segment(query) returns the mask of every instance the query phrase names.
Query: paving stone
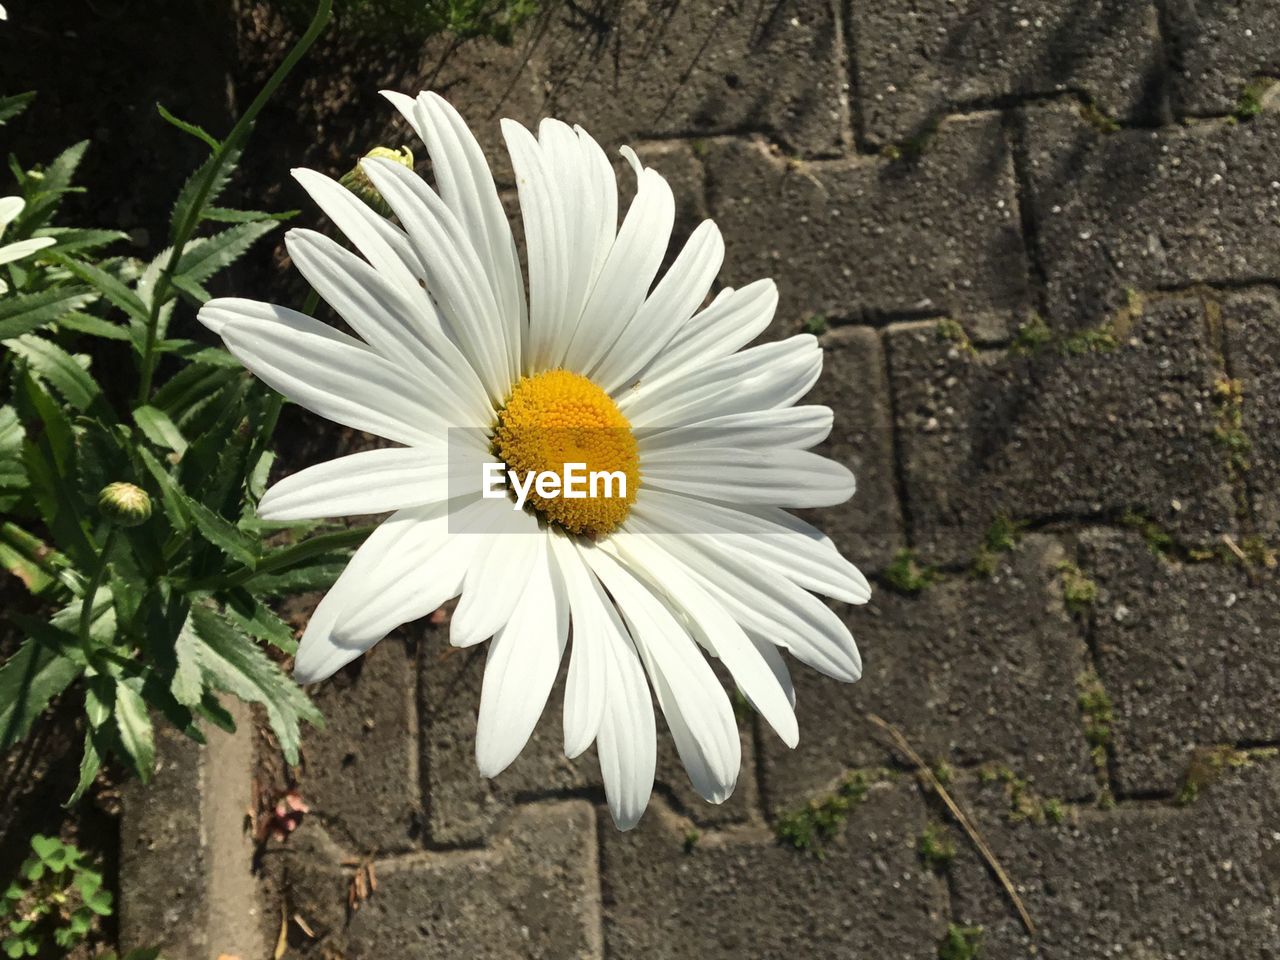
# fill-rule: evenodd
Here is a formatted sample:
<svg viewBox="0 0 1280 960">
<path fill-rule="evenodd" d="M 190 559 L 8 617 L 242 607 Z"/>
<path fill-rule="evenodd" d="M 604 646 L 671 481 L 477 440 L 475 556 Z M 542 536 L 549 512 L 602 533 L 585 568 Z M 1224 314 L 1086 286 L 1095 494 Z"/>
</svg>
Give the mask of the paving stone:
<svg viewBox="0 0 1280 960">
<path fill-rule="evenodd" d="M 395 636 L 382 641 L 369 653 L 316 689 L 313 698 L 327 721 L 323 729 L 309 732 L 305 747 L 305 770 L 299 786 L 316 816 L 339 841 L 366 856 L 414 849 L 420 837 L 423 816 L 419 790 L 416 702 L 417 671 L 413 647 Z"/>
<path fill-rule="evenodd" d="M 1249 466 L 1246 478 L 1253 518 L 1258 532 L 1275 543 L 1280 536 L 1280 403 L 1276 402 L 1280 395 L 1280 302 L 1273 293 L 1252 292 L 1226 298 L 1222 303 L 1222 314 L 1228 338 L 1228 352 L 1233 374 L 1243 380 L 1244 396 L 1242 411 L 1244 432 L 1249 438 L 1252 448 L 1247 455 Z"/>
<path fill-rule="evenodd" d="M 804 402 L 827 405 L 836 413 L 831 437 L 815 450 L 835 459 L 854 471 L 858 489 L 852 501 L 837 507 L 801 512 L 830 536 L 845 555 L 866 571 L 883 569 L 903 544 L 902 518 L 895 487 L 891 414 L 883 349 L 878 334 L 867 327 L 833 329 L 823 337 L 824 363 L 822 378 Z"/>
<path fill-rule="evenodd" d="M 447 627 L 422 627 L 421 691 L 422 763 L 429 794 L 428 811 L 431 841 L 445 844 L 476 843 L 486 836 L 514 802 L 575 792 L 603 800 L 603 789 L 594 747 L 573 761 L 564 757 L 562 725 L 564 675 L 568 657 L 529 744 L 508 769 L 491 781 L 479 775 L 474 762 L 475 729 L 486 647 L 461 651 L 448 645 Z M 723 805 L 710 805 L 693 791 L 658 712 L 658 763 L 655 795 L 664 795 L 700 824 L 709 826 L 744 821 L 752 816 L 757 806 L 751 724 L 742 720 L 743 764 L 735 793 Z"/>
<path fill-rule="evenodd" d="M 766 133 L 795 152 L 807 155 L 834 153 L 840 148 L 843 112 L 833 5 L 823 0 L 739 0 L 718 4 L 675 4 L 625 0 L 600 15 L 567 4 L 551 14 L 547 31 L 530 53 L 532 71 L 546 92 L 543 112 L 586 125 L 599 140 L 611 142 L 746 131 Z"/>
<path fill-rule="evenodd" d="M 1113 741 L 1117 773 L 1123 792 L 1174 792 L 1182 781 L 1193 746 L 1280 741 L 1280 716 L 1263 705 L 1280 703 L 1280 572 L 1259 572 L 1255 583 L 1240 567 L 1217 562 L 1179 565 L 1156 558 L 1137 534 L 1086 534 L 1084 568 L 1098 585 L 1094 629 L 1101 679 L 1114 705 Z"/>
<path fill-rule="evenodd" d="M 1038 227 L 1040 258 L 1046 272 L 1050 321 L 1062 329 L 1092 326 L 1106 313 L 1124 307 L 1130 289 L 1144 291 L 1210 282 L 1280 278 L 1280 113 L 1268 112 L 1246 124 L 1206 123 L 1187 128 L 1136 129 L 1104 134 L 1083 120 L 1075 110 L 1054 108 L 1028 111 L 1027 146 L 1031 204 Z"/>
<path fill-rule="evenodd" d="M 468 958 L 551 960 L 600 958 L 600 911 L 594 812 L 586 802 L 578 800 L 519 808 L 504 824 L 501 833 L 484 849 L 413 854 L 375 864 L 377 889 L 356 911 L 346 912 L 351 870 L 341 850 L 323 835 L 323 828 L 307 823 L 291 838 L 287 864 L 291 904 L 317 936 L 293 944 L 302 955 L 344 956 L 352 960 L 393 957 L 398 960 Z"/>
<path fill-rule="evenodd" d="M 998 783 L 970 793 L 964 798 L 979 828 L 1015 884 L 1039 930 L 1034 944 L 1029 940 L 995 880 L 966 843 L 952 866 L 952 907 L 958 923 L 982 925 L 984 960 L 1100 960 L 1119 957 L 1152 960 L 1226 956 L 1236 960 L 1273 960 L 1280 937 L 1280 834 L 1275 829 L 1280 810 L 1280 767 L 1270 762 L 1229 774 L 1203 793 L 1194 805 L 1182 808 L 1150 803 L 1123 804 L 1109 812 L 1083 808 L 1057 827 L 1009 822 L 1002 810 L 1003 797 Z"/>
<path fill-rule="evenodd" d="M 1218 424 L 1212 388 L 1220 373 L 1210 351 L 1205 307 L 1196 297 L 1153 303 L 1116 334 L 1116 347 L 1076 354 L 1048 344 L 1029 356 L 993 351 L 974 355 L 941 336 L 933 324 L 912 324 L 891 328 L 888 337 L 891 381 L 894 389 L 908 515 L 914 544 L 933 562 L 966 563 L 997 514 L 1026 519 L 1113 515 L 1137 508 L 1191 542 L 1208 543 L 1235 527 L 1235 503 L 1223 448 L 1213 435 Z"/>
<path fill-rule="evenodd" d="M 925 821 L 923 806 L 912 787 L 873 786 L 864 803 L 852 811 L 842 833 L 827 846 L 824 859 L 783 846 L 763 828 L 747 828 L 703 836 L 690 854 L 683 850 L 688 824 L 665 809 L 654 808 L 635 831 L 624 833 L 601 831 L 606 951 L 610 957 L 678 958 L 788 960 L 798 957 L 849 958 L 875 957 L 879 960 L 920 960 L 931 955 L 945 925 L 943 887 L 921 864 L 913 848 Z"/>
<path fill-rule="evenodd" d="M 781 301 L 776 331 L 790 333 L 805 317 L 821 313 L 831 320 L 873 319 L 883 314 L 936 315 L 952 313 L 986 337 L 1007 334 L 1009 319 L 1028 308 L 1027 265 L 1015 199 L 1013 168 L 998 116 L 987 114 L 945 121 L 918 162 L 866 156 L 828 162 L 796 163 L 771 153 L 764 144 L 743 139 L 712 141 L 705 154 L 710 210 L 725 233 L 728 250 L 724 282 L 734 287 L 770 275 L 779 282 Z"/>
<path fill-rule="evenodd" d="M 1259 76 L 1280 74 L 1280 8 L 1271 0 L 1235 0 L 1229 3 L 1206 3 L 1195 0 L 1172 0 L 1166 6 L 1175 55 L 1175 105 L 1180 113 L 1198 115 L 1225 114 L 1234 111 L 1245 86 Z"/>
<path fill-rule="evenodd" d="M 864 658 L 864 676 L 853 686 L 842 685 L 798 664 L 793 668 L 801 742 L 793 751 L 771 736 L 761 737 L 766 794 L 775 813 L 789 810 L 826 791 L 846 768 L 885 765 L 897 756 L 865 715 L 872 712 L 899 726 L 918 752 L 930 760 L 945 759 L 957 766 L 1000 760 L 1046 795 L 1085 797 L 1096 792 L 1076 702 L 1076 677 L 1085 664 L 1082 633 L 1063 610 L 1056 568 L 1066 554 L 1052 538 L 1030 534 L 1013 554 L 1003 554 L 991 579 L 951 576 L 911 598 L 881 587 L 867 606 L 843 608 Z"/>
<path fill-rule="evenodd" d="M 1129 0 L 1051 0 L 1034 3 L 994 4 L 978 0 L 915 0 L 858 6 L 852 30 L 858 111 L 866 139 L 873 144 L 907 141 L 921 134 L 940 116 L 967 105 L 1069 92 L 1087 97 L 1108 115 L 1132 120 L 1152 118 L 1158 111 L 1163 62 L 1156 12 L 1151 3 Z"/>
</svg>

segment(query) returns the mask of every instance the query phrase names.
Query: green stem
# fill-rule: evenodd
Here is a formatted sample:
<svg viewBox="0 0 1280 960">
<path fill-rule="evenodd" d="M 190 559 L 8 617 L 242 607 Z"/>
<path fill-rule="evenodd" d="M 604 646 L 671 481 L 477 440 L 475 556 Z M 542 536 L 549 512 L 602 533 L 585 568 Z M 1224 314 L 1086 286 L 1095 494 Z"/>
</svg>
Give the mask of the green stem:
<svg viewBox="0 0 1280 960">
<path fill-rule="evenodd" d="M 90 632 L 93 610 L 96 600 L 96 594 L 100 586 L 108 565 L 110 552 L 118 528 L 113 524 L 108 529 L 97 563 L 95 571 L 90 581 L 86 592 L 81 599 L 81 609 L 78 635 L 87 659 L 92 663 L 93 659 Z"/>
<path fill-rule="evenodd" d="M 327 24 L 331 14 L 332 0 L 319 0 L 315 14 L 307 30 L 292 49 L 227 136 L 212 153 L 213 160 L 191 206 L 176 230 L 170 255 L 156 282 L 150 305 L 137 402 L 141 405 L 149 400 L 156 362 L 155 352 L 160 312 L 171 291 L 172 279 L 188 242 L 203 217 L 210 193 L 228 157 L 247 140 L 253 122 L 281 84 L 314 43 Z"/>
<path fill-rule="evenodd" d="M 6 546 L 23 559 L 37 568 L 48 577 L 64 586 L 75 595 L 80 595 L 81 585 L 69 569 L 69 561 L 61 554 L 48 548 L 44 543 L 13 522 L 5 521 L 0 527 L 0 545 Z"/>
</svg>

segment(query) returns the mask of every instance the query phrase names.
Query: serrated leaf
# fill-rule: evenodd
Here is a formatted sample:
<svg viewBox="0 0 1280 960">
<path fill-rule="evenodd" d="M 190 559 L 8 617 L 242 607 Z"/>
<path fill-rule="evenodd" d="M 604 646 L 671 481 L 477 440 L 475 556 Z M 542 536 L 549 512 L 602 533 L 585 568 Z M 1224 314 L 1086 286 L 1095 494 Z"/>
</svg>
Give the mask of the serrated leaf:
<svg viewBox="0 0 1280 960">
<path fill-rule="evenodd" d="M 89 229 L 61 227 L 45 227 L 34 232 L 35 237 L 52 237 L 57 241 L 56 248 L 57 252 L 63 254 L 86 251 L 128 239 L 128 234 L 115 230 Z"/>
<path fill-rule="evenodd" d="M 238 163 L 241 151 L 235 147 L 212 155 L 191 175 L 182 188 L 172 210 L 170 237 L 171 242 L 178 237 L 178 230 L 185 226 L 190 229 L 198 223 L 203 210 L 197 211 L 196 206 L 205 178 L 213 174 L 211 187 L 202 199 L 201 206 L 206 207 L 214 202 L 226 187 L 232 172 Z"/>
<path fill-rule="evenodd" d="M 108 272 L 93 264 L 67 257 L 55 252 L 51 258 L 104 295 L 113 304 L 122 310 L 133 319 L 144 325 L 149 323 L 149 311 L 142 299 L 121 280 Z"/>
<path fill-rule="evenodd" d="M 21 465 L 21 454 L 25 432 L 12 406 L 0 407 L 0 488 L 21 490 L 27 486 L 27 479 L 25 471 Z"/>
<path fill-rule="evenodd" d="M 132 341 L 133 337 L 128 327 L 102 319 L 92 315 L 76 311 L 72 311 L 59 319 L 57 323 L 60 328 L 102 338 L 120 341 Z"/>
<path fill-rule="evenodd" d="M 202 644 L 199 649 L 202 668 L 214 685 L 248 702 L 261 704 L 265 709 L 272 728 L 289 763 L 297 764 L 301 720 L 317 726 L 322 724 L 321 716 L 302 690 L 271 661 L 256 644 L 208 606 L 196 605 L 191 612 L 191 621 Z"/>
<path fill-rule="evenodd" d="M 0 125 L 4 124 L 21 114 L 34 100 L 37 94 L 34 90 L 25 93 L 0 97 Z"/>
<path fill-rule="evenodd" d="M 90 143 L 86 139 L 66 149 L 42 171 L 38 189 L 29 197 L 27 205 L 15 226 L 17 233 L 31 230 L 35 225 L 43 225 L 54 213 L 61 201 L 62 196 L 68 192 L 81 192 L 71 187 L 71 181 Z M 26 177 L 24 183 L 32 183 L 32 178 Z"/>
<path fill-rule="evenodd" d="M 98 295 L 92 288 L 81 284 L 54 288 L 36 293 L 0 299 L 0 340 L 8 340 L 60 321 L 68 315 L 96 299 Z"/>
<path fill-rule="evenodd" d="M 217 150 L 221 146 L 219 142 L 200 126 L 180 119 L 174 115 L 161 104 L 157 103 L 157 109 L 161 117 L 178 129 L 202 141 L 213 150 Z"/>
<path fill-rule="evenodd" d="M 251 596 L 246 590 L 232 591 L 227 600 L 224 614 L 244 632 L 253 638 L 264 641 L 291 655 L 297 652 L 298 643 L 293 634 L 293 629 L 276 615 L 267 605 Z"/>
<path fill-rule="evenodd" d="M 185 706 L 194 707 L 200 704 L 205 692 L 202 670 L 200 664 L 199 639 L 192 631 L 189 621 L 179 633 L 175 644 L 176 666 L 171 685 L 171 693 L 177 701 Z"/>
<path fill-rule="evenodd" d="M 33 636 L 23 642 L 16 653 L 0 667 L 0 755 L 27 735 L 34 720 L 41 715 L 52 699 L 62 693 L 82 672 L 80 665 L 61 654 L 57 646 Z"/>
<path fill-rule="evenodd" d="M 48 383 L 70 404 L 77 409 L 87 413 L 103 398 L 101 389 L 90 373 L 73 357 L 52 341 L 33 335 L 25 335 L 6 343 L 11 352 L 24 360 L 33 374 Z"/>
<path fill-rule="evenodd" d="M 188 244 L 175 273 L 175 283 L 180 279 L 188 283 L 200 284 L 241 257 L 254 242 L 274 230 L 279 224 L 273 221 L 262 222 L 258 221 L 237 225 L 210 237 L 197 238 Z"/>
<path fill-rule="evenodd" d="M 209 367 L 202 365 L 191 365 L 181 370 L 161 386 L 152 399 L 152 404 L 168 413 L 175 422 L 180 421 L 194 408 L 209 401 L 223 386 L 239 377 L 239 369 L 228 367 Z"/>
<path fill-rule="evenodd" d="M 291 594 L 327 590 L 334 584 L 345 568 L 350 559 L 346 555 L 325 561 L 317 562 L 280 573 L 255 575 L 246 581 L 246 585 L 256 593 L 267 596 L 285 596 Z"/>
<path fill-rule="evenodd" d="M 137 680 L 129 678 L 117 680 L 115 691 L 115 717 L 122 744 L 134 768 L 144 783 L 149 782 L 154 769 L 155 755 L 154 732 L 145 701 L 133 685 Z"/>
<path fill-rule="evenodd" d="M 237 528 L 229 521 L 185 493 L 168 473 L 148 451 L 140 449 L 139 454 L 161 487 L 164 500 L 177 506 L 180 514 L 191 522 L 206 540 L 246 566 L 253 567 L 258 559 L 256 542 Z M 185 522 L 180 528 L 186 529 Z"/>
<path fill-rule="evenodd" d="M 182 433 L 165 412 L 153 406 L 143 405 L 133 411 L 134 420 L 146 437 L 158 446 L 172 450 L 180 456 L 186 451 L 188 444 Z"/>
<path fill-rule="evenodd" d="M 300 214 L 301 210 L 290 210 L 277 213 L 216 207 L 207 207 L 204 219 L 211 221 L 234 223 L 245 223 L 269 220 L 281 222 L 295 218 Z"/>
<path fill-rule="evenodd" d="M 79 801 L 96 779 L 97 774 L 101 767 L 101 756 L 94 741 L 92 730 L 86 730 L 83 751 L 79 769 L 79 773 L 77 785 L 73 793 L 64 805 L 68 807 Z"/>
</svg>

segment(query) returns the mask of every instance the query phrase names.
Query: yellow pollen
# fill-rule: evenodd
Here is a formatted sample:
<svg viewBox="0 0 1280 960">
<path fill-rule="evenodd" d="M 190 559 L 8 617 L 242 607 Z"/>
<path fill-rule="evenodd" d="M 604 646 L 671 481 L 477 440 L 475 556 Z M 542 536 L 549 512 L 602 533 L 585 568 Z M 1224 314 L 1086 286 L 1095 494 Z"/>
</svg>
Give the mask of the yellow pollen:
<svg viewBox="0 0 1280 960">
<path fill-rule="evenodd" d="M 564 484 L 565 464 L 584 463 L 587 478 L 594 473 L 621 473 L 626 478 L 625 495 L 616 481 L 611 489 L 601 480 L 593 489 L 579 478 L 577 486 L 588 494 L 583 498 L 541 497 L 531 488 L 527 501 L 541 516 L 573 533 L 598 538 L 616 529 L 626 518 L 640 482 L 638 448 L 629 423 L 606 392 L 584 376 L 558 368 L 520 379 L 499 415 L 494 435 L 494 453 L 522 479 L 528 474 L 556 473 Z"/>
</svg>

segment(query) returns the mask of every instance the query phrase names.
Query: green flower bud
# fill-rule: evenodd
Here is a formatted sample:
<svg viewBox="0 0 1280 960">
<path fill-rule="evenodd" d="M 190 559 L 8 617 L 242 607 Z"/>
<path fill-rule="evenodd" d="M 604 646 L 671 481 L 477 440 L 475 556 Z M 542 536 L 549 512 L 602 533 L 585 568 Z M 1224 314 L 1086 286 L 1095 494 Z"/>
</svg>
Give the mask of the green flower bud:
<svg viewBox="0 0 1280 960">
<path fill-rule="evenodd" d="M 151 500 L 147 493 L 136 485 L 125 482 L 116 482 L 105 486 L 99 494 L 98 507 L 102 514 L 111 522 L 121 527 L 133 527 L 145 523 L 151 515 Z"/>
<path fill-rule="evenodd" d="M 355 194 L 382 216 L 390 216 L 391 210 L 362 169 L 361 164 L 357 163 L 349 172 L 340 178 L 339 183 Z M 386 147 L 376 147 L 367 153 L 363 159 L 387 159 L 401 164 L 412 170 L 414 159 L 411 150 L 407 147 L 403 147 L 398 150 Z"/>
</svg>

